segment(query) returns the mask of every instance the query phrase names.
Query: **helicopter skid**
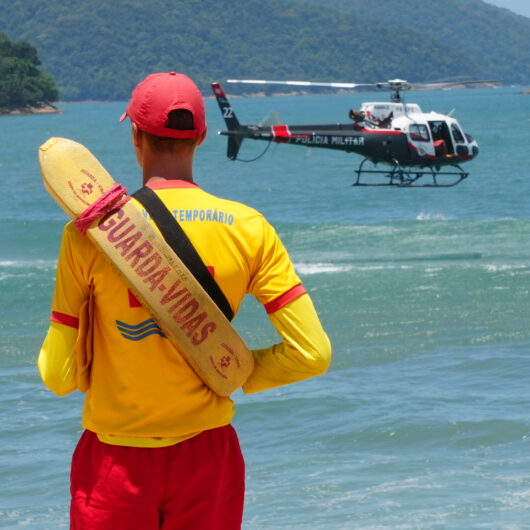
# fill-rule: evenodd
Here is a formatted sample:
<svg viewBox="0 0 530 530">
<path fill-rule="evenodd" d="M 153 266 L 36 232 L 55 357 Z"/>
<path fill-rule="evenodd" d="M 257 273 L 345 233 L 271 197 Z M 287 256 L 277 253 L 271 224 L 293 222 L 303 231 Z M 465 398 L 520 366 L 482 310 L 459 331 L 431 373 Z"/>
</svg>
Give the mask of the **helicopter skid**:
<svg viewBox="0 0 530 530">
<path fill-rule="evenodd" d="M 359 167 L 355 172 L 357 177 L 352 186 L 385 186 L 408 187 L 452 187 L 456 185 L 466 178 L 470 173 L 464 172 L 457 164 L 453 165 L 455 171 L 442 171 L 438 168 L 430 167 L 427 169 L 423 168 L 403 167 L 396 164 L 387 170 L 367 169 L 362 168 L 369 159 L 364 159 L 361 163 Z M 424 178 L 431 179 L 427 182 L 420 180 Z"/>
</svg>

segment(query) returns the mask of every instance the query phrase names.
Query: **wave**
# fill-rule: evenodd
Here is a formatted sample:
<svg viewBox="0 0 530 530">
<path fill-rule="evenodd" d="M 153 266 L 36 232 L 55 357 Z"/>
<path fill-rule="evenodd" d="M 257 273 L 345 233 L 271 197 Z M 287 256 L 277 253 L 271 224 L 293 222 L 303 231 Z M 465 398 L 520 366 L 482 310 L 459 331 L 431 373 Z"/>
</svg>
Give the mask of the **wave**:
<svg viewBox="0 0 530 530">
<path fill-rule="evenodd" d="M 32 278 L 39 277 L 44 274 L 46 276 L 54 274 L 56 267 L 56 260 L 0 260 L 0 283 L 4 284 L 4 282 L 24 282 Z"/>
<path fill-rule="evenodd" d="M 416 216 L 416 220 L 420 221 L 441 220 L 443 221 L 448 220 L 454 219 L 450 217 L 442 214 L 431 213 L 425 212 L 421 212 Z"/>
<path fill-rule="evenodd" d="M 328 263 L 295 263 L 295 268 L 300 274 L 305 275 L 319 274 L 324 273 L 328 273 L 347 272 L 352 270 L 352 265 L 339 265 Z"/>
<path fill-rule="evenodd" d="M 530 264 L 526 263 L 499 264 L 493 264 L 484 264 L 483 267 L 486 272 L 490 273 L 507 272 L 520 271 L 524 273 L 530 272 Z"/>
<path fill-rule="evenodd" d="M 343 264 L 321 263 L 294 263 L 295 269 L 302 275 L 325 274 L 329 274 L 342 273 L 356 271 L 360 272 L 371 271 L 393 270 L 396 269 L 404 270 L 413 268 L 411 265 L 399 264 L 383 261 L 381 263 L 373 264 Z"/>
<path fill-rule="evenodd" d="M 53 259 L 45 260 L 41 259 L 31 260 L 24 259 L 26 260 L 0 260 L 0 268 L 17 269 L 26 269 L 28 268 L 45 269 L 52 267 L 55 268 L 57 263 L 57 259 Z"/>
</svg>

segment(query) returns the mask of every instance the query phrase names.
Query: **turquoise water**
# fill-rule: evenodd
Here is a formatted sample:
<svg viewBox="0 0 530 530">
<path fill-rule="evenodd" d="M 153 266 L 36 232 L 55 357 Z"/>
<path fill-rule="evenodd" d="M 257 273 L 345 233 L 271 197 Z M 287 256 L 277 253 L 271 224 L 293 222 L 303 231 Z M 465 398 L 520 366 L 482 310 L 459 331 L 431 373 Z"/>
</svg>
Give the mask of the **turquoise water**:
<svg viewBox="0 0 530 530">
<path fill-rule="evenodd" d="M 478 138 L 480 156 L 466 166 L 471 177 L 453 189 L 415 189 L 351 188 L 359 158 L 354 154 L 273 145 L 264 157 L 251 164 L 229 162 L 225 157 L 225 139 L 215 133 L 223 127 L 215 100 L 206 101 L 210 135 L 199 151 L 195 172 L 198 183 L 210 192 L 246 202 L 262 211 L 277 227 L 307 288 L 311 293 L 335 348 L 331 371 L 321 378 L 252 396 L 236 395 L 236 425 L 247 461 L 246 530 L 299 529 L 530 529 L 530 377 L 527 370 L 530 347 L 530 221 L 528 142 L 530 138 L 530 96 L 519 96 L 519 88 L 412 93 L 406 96 L 427 110 L 452 111 L 467 132 Z M 0 528 L 60 529 L 68 527 L 68 473 L 71 454 L 80 433 L 81 395 L 58 398 L 42 387 L 34 364 L 47 327 L 57 252 L 65 215 L 42 188 L 36 150 L 49 136 L 65 136 L 85 144 L 131 192 L 139 186 L 139 174 L 129 142 L 129 126 L 117 123 L 125 103 L 63 104 L 64 115 L 0 117 L 0 293 L 4 317 L 0 325 Z M 348 95 L 234 99 L 234 107 L 242 123 L 256 123 L 275 108 L 286 123 L 346 122 L 348 110 L 374 95 Z M 250 298 L 234 322 L 252 348 L 277 340 L 261 308 Z M 248 142 L 240 154 L 247 159 L 259 155 L 265 144 Z"/>
</svg>

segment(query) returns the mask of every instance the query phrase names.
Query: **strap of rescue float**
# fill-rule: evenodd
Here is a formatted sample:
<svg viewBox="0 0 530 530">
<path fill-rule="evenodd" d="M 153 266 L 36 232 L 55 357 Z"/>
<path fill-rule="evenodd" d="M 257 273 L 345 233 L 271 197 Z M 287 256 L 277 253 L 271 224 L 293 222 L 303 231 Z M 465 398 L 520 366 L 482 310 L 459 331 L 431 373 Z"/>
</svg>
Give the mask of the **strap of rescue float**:
<svg viewBox="0 0 530 530">
<path fill-rule="evenodd" d="M 157 195 L 149 187 L 143 187 L 131 195 L 142 204 L 159 229 L 165 240 L 221 310 L 228 320 L 232 320 L 234 315 L 231 307 L 227 299 L 180 225 Z"/>
</svg>

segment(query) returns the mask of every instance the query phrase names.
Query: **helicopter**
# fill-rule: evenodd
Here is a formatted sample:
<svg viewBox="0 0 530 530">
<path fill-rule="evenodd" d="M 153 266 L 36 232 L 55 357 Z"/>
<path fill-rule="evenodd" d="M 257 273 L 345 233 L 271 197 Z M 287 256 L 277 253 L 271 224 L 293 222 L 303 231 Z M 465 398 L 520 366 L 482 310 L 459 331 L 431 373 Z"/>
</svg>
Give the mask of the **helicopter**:
<svg viewBox="0 0 530 530">
<path fill-rule="evenodd" d="M 424 113 L 418 104 L 404 102 L 401 92 L 413 89 L 440 88 L 489 82 L 485 81 L 463 81 L 446 83 L 413 84 L 401 79 L 395 79 L 382 83 L 363 84 L 353 83 L 325 83 L 302 81 L 230 80 L 226 81 L 232 83 L 269 84 L 309 87 L 313 86 L 348 89 L 371 87 L 390 90 L 390 102 L 363 102 L 359 109 L 351 109 L 349 113 L 350 123 L 307 125 L 264 125 L 241 125 L 220 83 L 212 83 L 212 88 L 228 130 L 218 133 L 228 136 L 227 157 L 235 161 L 244 138 L 309 147 L 332 149 L 356 153 L 364 157 L 355 171 L 354 186 L 444 187 L 455 186 L 470 175 L 459 166 L 475 158 L 479 152 L 478 143 L 473 137 L 465 133 L 456 119 L 451 116 L 434 112 Z M 378 164 L 384 165 L 385 169 L 377 169 Z"/>
</svg>

